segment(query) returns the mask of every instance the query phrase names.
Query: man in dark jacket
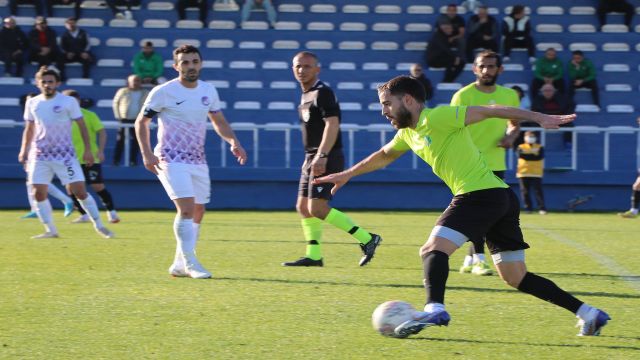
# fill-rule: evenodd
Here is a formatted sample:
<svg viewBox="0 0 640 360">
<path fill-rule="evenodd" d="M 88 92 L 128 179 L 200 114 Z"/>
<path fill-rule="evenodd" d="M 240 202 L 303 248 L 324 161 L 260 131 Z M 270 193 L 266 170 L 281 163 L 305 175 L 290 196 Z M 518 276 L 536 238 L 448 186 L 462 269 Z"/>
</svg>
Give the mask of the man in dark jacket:
<svg viewBox="0 0 640 360">
<path fill-rule="evenodd" d="M 62 62 L 56 40 L 57 35 L 55 31 L 48 27 L 46 19 L 38 15 L 35 20 L 35 27 L 29 32 L 28 37 L 30 49 L 30 61 L 34 61 L 38 63 L 38 66 L 48 66 L 53 63 L 55 63 L 59 70 L 62 66 Z"/>
<path fill-rule="evenodd" d="M 543 85 L 540 89 L 541 94 L 534 97 L 531 110 L 545 114 L 552 115 L 565 115 L 574 113 L 575 105 L 572 100 L 557 92 L 551 82 Z M 564 145 L 567 150 L 571 148 L 572 136 L 571 132 L 563 132 L 563 139 Z M 560 125 L 560 127 L 573 127 L 574 123 L 568 123 L 566 124 Z"/>
<path fill-rule="evenodd" d="M 468 38 L 466 48 L 466 56 L 467 62 L 474 62 L 473 49 L 482 48 L 496 52 L 498 52 L 498 40 L 500 35 L 496 19 L 488 14 L 488 8 L 485 6 L 481 6 L 477 9 L 477 13 L 470 18 L 467 28 L 468 30 Z"/>
<path fill-rule="evenodd" d="M 16 69 L 15 76 L 20 77 L 23 75 L 24 58 L 24 53 L 28 47 L 28 41 L 25 35 L 20 28 L 16 26 L 16 20 L 12 17 L 8 17 L 3 20 L 3 27 L 0 33 L 0 59 L 5 63 L 5 74 L 12 75 L 11 72 L 12 64 L 16 63 Z"/>
<path fill-rule="evenodd" d="M 89 37 L 86 31 L 77 27 L 77 22 L 75 18 L 71 17 L 66 20 L 65 25 L 66 31 L 61 37 L 61 42 L 60 42 L 64 63 L 79 62 L 82 64 L 82 74 L 83 78 L 90 78 L 90 65 L 94 62 L 94 58 L 90 51 L 90 46 Z M 61 69 L 61 75 L 64 79 L 64 68 Z"/>
<path fill-rule="evenodd" d="M 461 49 L 455 47 L 455 43 L 450 42 L 449 39 L 453 37 L 453 28 L 451 24 L 446 22 L 441 22 L 429 41 L 426 51 L 426 63 L 431 67 L 440 68 L 445 67 L 445 73 L 442 82 L 454 82 L 462 71 L 465 64 L 463 58 Z"/>
</svg>

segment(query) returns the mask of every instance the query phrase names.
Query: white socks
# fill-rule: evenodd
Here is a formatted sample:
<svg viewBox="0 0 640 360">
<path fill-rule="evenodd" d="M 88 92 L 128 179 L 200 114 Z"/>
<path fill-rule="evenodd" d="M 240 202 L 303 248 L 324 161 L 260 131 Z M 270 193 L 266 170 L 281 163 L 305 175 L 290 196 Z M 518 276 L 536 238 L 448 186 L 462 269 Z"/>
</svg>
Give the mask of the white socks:
<svg viewBox="0 0 640 360">
<path fill-rule="evenodd" d="M 466 255 L 463 262 L 463 266 L 469 266 L 473 265 L 473 260 L 472 256 L 468 255 Z"/>
<path fill-rule="evenodd" d="M 485 260 L 485 255 L 483 254 L 477 254 L 477 253 L 473 255 L 473 264 L 475 264 L 479 262 L 484 262 Z"/>
<path fill-rule="evenodd" d="M 590 321 L 593 316 L 597 315 L 597 312 L 591 311 L 596 309 L 590 306 L 585 303 L 583 303 L 578 310 L 576 314 L 578 318 L 583 320 L 586 321 Z"/>
<path fill-rule="evenodd" d="M 35 199 L 33 185 L 28 182 L 25 182 L 26 186 L 28 199 L 31 209 L 31 211 L 36 212 L 36 201 Z"/>
<path fill-rule="evenodd" d="M 57 234 L 57 229 L 53 223 L 52 214 L 52 208 L 50 203 L 48 199 L 41 202 L 35 202 L 36 212 L 40 220 L 45 227 L 46 231 L 50 233 Z"/>
<path fill-rule="evenodd" d="M 196 240 L 195 236 L 193 223 L 193 219 L 184 219 L 177 215 L 174 221 L 174 233 L 176 237 L 177 243 L 177 250 L 175 251 L 180 251 L 183 256 L 187 257 L 193 257 L 195 254 L 195 246 Z"/>
<path fill-rule="evenodd" d="M 424 308 L 424 312 L 432 313 L 433 312 L 443 311 L 446 309 L 445 308 L 444 304 L 438 303 L 427 303 Z"/>
<path fill-rule="evenodd" d="M 639 209 L 635 208 L 631 208 L 630 210 L 634 215 L 638 215 Z"/>
<path fill-rule="evenodd" d="M 72 199 L 68 196 L 62 191 L 52 184 L 48 184 L 48 194 L 65 204 L 72 202 Z"/>
<path fill-rule="evenodd" d="M 82 200 L 78 198 L 78 200 L 82 207 L 89 216 L 91 220 L 96 228 L 100 228 L 104 227 L 100 217 L 99 211 L 96 202 L 89 193 L 86 198 Z"/>
</svg>

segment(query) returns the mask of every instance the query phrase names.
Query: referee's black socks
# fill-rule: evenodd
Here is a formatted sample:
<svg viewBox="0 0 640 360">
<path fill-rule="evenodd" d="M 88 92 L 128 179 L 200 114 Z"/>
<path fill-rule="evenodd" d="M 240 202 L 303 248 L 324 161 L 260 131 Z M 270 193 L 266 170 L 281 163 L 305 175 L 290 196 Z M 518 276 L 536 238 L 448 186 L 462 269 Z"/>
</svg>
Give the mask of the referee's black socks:
<svg viewBox="0 0 640 360">
<path fill-rule="evenodd" d="M 548 279 L 542 277 L 530 272 L 527 272 L 518 286 L 519 291 L 532 295 L 546 301 L 564 308 L 576 314 L 583 302 L 579 300 L 567 292 L 558 287 L 555 283 Z"/>
<path fill-rule="evenodd" d="M 427 296 L 427 300 L 426 303 L 439 303 L 444 304 L 444 300 L 445 288 L 448 277 L 449 269 L 449 257 L 446 253 L 435 250 L 427 253 L 423 259 L 424 283 Z"/>
</svg>

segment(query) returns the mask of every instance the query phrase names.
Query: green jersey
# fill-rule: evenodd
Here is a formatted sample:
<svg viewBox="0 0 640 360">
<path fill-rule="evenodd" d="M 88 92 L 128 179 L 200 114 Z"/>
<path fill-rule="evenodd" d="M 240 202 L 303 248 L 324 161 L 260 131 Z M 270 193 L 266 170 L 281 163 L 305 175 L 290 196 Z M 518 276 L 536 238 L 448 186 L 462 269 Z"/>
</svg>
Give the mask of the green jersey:
<svg viewBox="0 0 640 360">
<path fill-rule="evenodd" d="M 474 191 L 493 188 L 508 188 L 508 186 L 490 170 L 471 138 L 470 134 L 465 124 L 466 106 L 453 107 L 449 106 L 441 106 L 433 109 L 425 109 L 421 112 L 419 121 L 415 129 L 408 128 L 400 129 L 390 143 L 393 149 L 399 151 L 411 150 L 431 166 L 434 173 L 445 182 L 455 196 Z"/>
<path fill-rule="evenodd" d="M 85 109 L 81 109 L 82 114 L 89 138 L 91 150 L 94 157 L 94 163 L 99 163 L 98 154 L 98 146 L 96 140 L 97 132 L 104 128 L 104 127 L 96 113 Z M 84 164 L 83 157 L 85 148 L 79 128 L 75 120 L 72 125 L 72 140 L 79 163 Z"/>
<path fill-rule="evenodd" d="M 484 157 L 489 167 L 492 171 L 502 171 L 506 170 L 506 149 L 498 146 L 501 139 L 505 136 L 508 120 L 497 118 L 489 118 L 478 123 L 470 125 L 468 129 L 474 142 Z M 517 93 L 512 89 L 497 85 L 494 93 L 485 93 L 480 91 L 475 87 L 475 83 L 472 83 L 459 90 L 453 95 L 450 105 L 455 106 L 466 105 L 464 106 L 497 105 L 519 107 L 520 103 Z"/>
</svg>

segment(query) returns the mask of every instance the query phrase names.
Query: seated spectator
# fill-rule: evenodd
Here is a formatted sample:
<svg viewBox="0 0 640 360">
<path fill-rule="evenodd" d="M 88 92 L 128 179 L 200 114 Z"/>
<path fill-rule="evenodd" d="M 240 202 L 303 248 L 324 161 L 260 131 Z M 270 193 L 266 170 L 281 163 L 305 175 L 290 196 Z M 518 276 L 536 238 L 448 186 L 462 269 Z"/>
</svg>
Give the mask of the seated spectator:
<svg viewBox="0 0 640 360">
<path fill-rule="evenodd" d="M 438 27 L 443 23 L 447 23 L 451 24 L 453 30 L 452 35 L 447 39 L 454 47 L 458 48 L 460 53 L 464 55 L 465 47 L 465 21 L 463 17 L 457 14 L 457 5 L 453 4 L 449 4 L 446 8 L 446 13 L 439 16 L 436 22 L 436 27 Z"/>
<path fill-rule="evenodd" d="M 635 10 L 633 6 L 625 0 L 600 0 L 598 6 L 597 11 L 599 23 L 601 29 L 607 23 L 606 18 L 607 13 L 615 12 L 625 13 L 624 22 L 629 30 L 631 29 L 632 18 L 634 14 Z"/>
<path fill-rule="evenodd" d="M 130 20 L 133 19 L 132 8 L 134 6 L 140 6 L 142 0 L 106 0 L 106 4 L 110 9 L 116 19 L 126 19 Z M 126 9 L 124 12 L 120 11 L 117 7 L 125 7 Z"/>
<path fill-rule="evenodd" d="M 423 71 L 422 65 L 418 63 L 413 63 L 410 68 L 410 77 L 420 82 L 423 86 L 425 90 L 425 104 L 429 100 L 433 98 L 433 87 L 431 82 L 426 76 Z"/>
<path fill-rule="evenodd" d="M 249 19 L 252 9 L 262 8 L 266 11 L 268 20 L 271 26 L 271 27 L 275 27 L 277 16 L 275 8 L 273 5 L 271 0 L 245 0 L 244 4 L 241 11 L 241 23 L 245 22 Z"/>
<path fill-rule="evenodd" d="M 503 61 L 506 62 L 510 61 L 510 56 L 512 48 L 526 48 L 528 53 L 529 60 L 532 64 L 535 60 L 535 48 L 533 39 L 531 36 L 531 30 L 530 19 L 525 13 L 525 7 L 522 5 L 514 5 L 510 14 L 503 19 L 502 27 L 503 43 Z"/>
<path fill-rule="evenodd" d="M 141 110 L 149 91 L 141 87 L 141 78 L 134 74 L 127 77 L 127 86 L 119 89 L 115 94 L 112 105 L 114 116 L 120 123 L 127 124 L 134 124 L 137 117 Z M 129 132 L 129 147 L 130 151 L 128 161 L 130 166 L 136 166 L 139 152 L 139 148 L 134 128 L 128 128 L 119 127 L 114 153 L 113 164 L 116 166 L 120 165 L 123 153 L 125 142 L 125 133 Z"/>
<path fill-rule="evenodd" d="M 26 50 L 28 49 L 28 41 L 26 36 L 16 24 L 14 17 L 7 17 L 3 19 L 3 27 L 0 33 L 0 60 L 4 62 L 5 68 L 5 76 L 12 76 L 12 66 L 14 62 L 16 65 L 15 77 L 23 77 L 24 58 Z"/>
<path fill-rule="evenodd" d="M 453 28 L 451 24 L 446 22 L 442 22 L 432 36 L 428 44 L 426 51 L 426 62 L 430 67 L 441 68 L 446 68 L 442 82 L 454 82 L 464 68 L 465 63 L 463 53 L 455 46 L 455 42 L 448 41 L 453 34 Z"/>
<path fill-rule="evenodd" d="M 554 48 L 548 48 L 545 52 L 544 56 L 536 60 L 535 65 L 534 77 L 532 83 L 531 93 L 532 97 L 535 97 L 543 84 L 552 84 L 555 89 L 564 94 L 563 64 L 557 56 L 557 54 Z"/>
<path fill-rule="evenodd" d="M 35 24 L 33 29 L 29 32 L 28 37 L 30 52 L 29 59 L 38 63 L 38 67 L 48 66 L 55 62 L 58 70 L 64 67 L 59 49 L 57 43 L 57 35 L 55 31 L 48 27 L 46 19 L 40 16 L 35 18 Z"/>
<path fill-rule="evenodd" d="M 498 23 L 494 17 L 488 14 L 488 8 L 485 6 L 481 6 L 477 8 L 476 15 L 473 15 L 468 22 L 467 31 L 468 35 L 466 49 L 466 58 L 467 62 L 473 62 L 474 58 L 473 49 L 481 48 L 498 52 L 498 46 L 499 36 Z"/>
<path fill-rule="evenodd" d="M 203 26 L 207 27 L 207 19 L 209 7 L 208 0 L 177 0 L 176 7 L 177 12 L 180 20 L 186 20 L 186 9 L 189 7 L 197 7 L 199 10 L 199 19 L 203 24 Z"/>
<path fill-rule="evenodd" d="M 163 61 L 159 54 L 154 52 L 153 44 L 151 41 L 147 41 L 142 48 L 142 51 L 135 55 L 133 61 L 133 73 L 141 78 L 143 84 L 150 84 L 154 85 L 158 84 L 158 79 L 163 73 Z"/>
<path fill-rule="evenodd" d="M 584 57 L 584 55 L 582 51 L 577 50 L 572 52 L 572 58 L 568 65 L 569 81 L 569 95 L 573 100 L 575 93 L 575 88 L 590 88 L 592 99 L 594 104 L 600 107 L 599 90 L 597 82 L 595 78 L 596 74 L 595 68 L 592 62 Z"/>
<path fill-rule="evenodd" d="M 573 102 L 562 95 L 563 94 L 558 93 L 551 83 L 542 85 L 540 94 L 534 97 L 531 110 L 542 113 L 552 115 L 562 115 L 571 114 L 575 111 L 575 106 Z M 571 149 L 571 144 L 572 136 L 571 132 L 563 132 L 563 141 L 565 149 Z M 565 124 L 559 126 L 561 127 L 572 127 L 574 126 L 573 122 Z"/>
<path fill-rule="evenodd" d="M 85 30 L 78 28 L 76 19 L 72 17 L 65 20 L 65 27 L 67 30 L 62 35 L 60 41 L 60 45 L 64 62 L 65 63 L 80 62 L 82 65 L 82 78 L 90 78 L 90 68 L 94 61 L 94 57 L 90 51 L 90 44 L 89 37 Z M 62 78 L 65 78 L 65 71 L 64 66 L 60 69 Z"/>
</svg>

